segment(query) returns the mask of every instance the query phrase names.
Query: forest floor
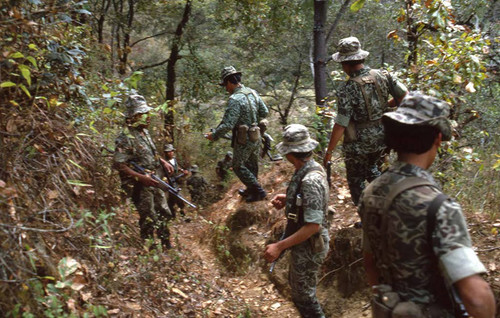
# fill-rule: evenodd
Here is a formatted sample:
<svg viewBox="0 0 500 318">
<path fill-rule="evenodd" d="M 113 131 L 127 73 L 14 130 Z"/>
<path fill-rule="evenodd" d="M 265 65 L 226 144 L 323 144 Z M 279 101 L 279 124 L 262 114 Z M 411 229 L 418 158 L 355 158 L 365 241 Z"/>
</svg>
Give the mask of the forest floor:
<svg viewBox="0 0 500 318">
<path fill-rule="evenodd" d="M 269 265 L 262 259 L 261 254 L 267 242 L 276 239 L 278 228 L 284 224 L 283 213 L 272 208 L 269 201 L 275 194 L 284 192 L 293 168 L 285 162 L 273 163 L 260 178 L 268 193 L 267 200 L 250 204 L 245 203 L 237 193 L 240 184 L 236 182 L 227 188 L 225 194 L 219 201 L 198 210 L 186 209 L 190 222 L 177 218 L 171 226 L 173 249 L 166 251 L 146 248 L 139 242 L 136 213 L 125 209 L 123 213 L 118 213 L 117 218 L 129 231 L 115 232 L 115 239 L 122 242 L 116 262 L 108 264 L 109 274 L 100 277 L 105 280 L 90 288 L 82 294 L 82 298 L 94 297 L 94 301 L 105 306 L 112 317 L 300 317 L 290 299 L 286 278 L 288 259 L 284 257 L 280 259 L 273 273 L 269 273 Z M 329 257 L 319 276 L 318 296 L 327 317 L 370 317 L 368 288 L 362 287 L 347 293 L 338 292 L 336 275 L 342 267 Z M 498 275 L 500 268 L 500 244 L 498 236 L 490 234 L 492 221 L 481 214 L 473 213 L 467 217 L 476 250 L 489 271 L 487 279 L 494 289 L 497 299 L 500 292 L 500 282 Z M 343 229 L 349 229 L 357 236 L 361 236 L 361 230 L 353 228 L 354 223 L 359 220 L 352 204 L 344 178 L 340 175 L 332 175 L 330 207 L 335 213 L 331 219 L 331 250 L 335 249 L 334 236 Z M 359 269 L 362 265 L 358 258 L 353 264 Z M 234 242 L 240 249 L 234 249 Z"/>
</svg>

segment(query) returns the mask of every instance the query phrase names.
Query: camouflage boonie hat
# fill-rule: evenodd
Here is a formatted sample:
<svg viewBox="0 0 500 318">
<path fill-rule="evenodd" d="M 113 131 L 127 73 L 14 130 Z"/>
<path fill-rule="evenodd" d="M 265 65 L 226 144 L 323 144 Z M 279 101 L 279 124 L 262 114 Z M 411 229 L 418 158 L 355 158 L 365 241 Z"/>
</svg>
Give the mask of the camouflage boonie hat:
<svg viewBox="0 0 500 318">
<path fill-rule="evenodd" d="M 425 95 L 420 92 L 411 92 L 405 96 L 405 97 L 396 111 L 385 113 L 382 118 L 385 125 L 388 120 L 393 120 L 403 124 L 414 125 L 423 125 L 436 127 L 441 131 L 443 140 L 447 141 L 451 140 L 452 129 L 449 121 L 447 118 L 449 115 L 449 103 L 431 96 Z"/>
<path fill-rule="evenodd" d="M 127 99 L 125 103 L 126 109 L 126 116 L 127 118 L 131 118 L 137 114 L 142 114 L 147 113 L 152 110 L 152 108 L 148 106 L 146 101 L 144 97 L 140 95 L 130 95 Z"/>
<path fill-rule="evenodd" d="M 349 37 L 340 40 L 338 44 L 338 48 L 339 52 L 333 54 L 332 59 L 336 62 L 352 61 L 361 60 L 365 59 L 370 53 L 361 49 L 361 45 L 359 41 L 356 37 Z"/>
<path fill-rule="evenodd" d="M 307 128 L 300 124 L 293 124 L 286 126 L 283 135 L 283 141 L 278 144 L 276 148 L 281 154 L 285 155 L 292 152 L 307 152 L 311 151 L 315 149 L 319 143 L 315 140 L 310 138 L 310 135 Z"/>
<path fill-rule="evenodd" d="M 174 151 L 176 150 L 173 146 L 172 144 L 167 144 L 166 146 L 165 144 L 164 151 L 165 152 Z"/>
<path fill-rule="evenodd" d="M 221 81 L 219 84 L 220 86 L 224 86 L 224 80 L 227 76 L 235 74 L 239 74 L 241 75 L 242 73 L 237 71 L 233 66 L 227 66 L 229 67 L 224 67 L 224 68 L 221 72 Z"/>
<path fill-rule="evenodd" d="M 233 153 L 230 151 L 229 150 L 226 154 L 226 156 L 227 156 L 231 158 L 233 157 Z"/>
<path fill-rule="evenodd" d="M 199 172 L 199 168 L 198 165 L 192 165 L 190 171 L 193 173 L 197 173 Z"/>
</svg>

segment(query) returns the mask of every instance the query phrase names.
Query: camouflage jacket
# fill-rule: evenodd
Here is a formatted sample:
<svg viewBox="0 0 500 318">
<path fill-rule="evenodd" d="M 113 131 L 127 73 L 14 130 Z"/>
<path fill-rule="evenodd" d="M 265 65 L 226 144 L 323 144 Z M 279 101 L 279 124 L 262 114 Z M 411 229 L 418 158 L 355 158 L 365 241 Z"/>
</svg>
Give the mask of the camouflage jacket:
<svg viewBox="0 0 500 318">
<path fill-rule="evenodd" d="M 150 135 L 147 129 L 139 129 L 132 127 L 126 127 L 120 135 L 115 139 L 115 152 L 113 160 L 116 163 L 125 163 L 127 164 L 132 161 L 145 168 L 159 173 L 159 157 L 156 148 Z M 132 182 L 133 180 L 127 175 L 120 172 L 120 176 L 123 182 Z"/>
<path fill-rule="evenodd" d="M 247 125 L 249 126 L 253 123 L 257 123 L 268 115 L 268 108 L 257 93 L 253 90 L 242 85 L 237 87 L 229 99 L 222 121 L 215 130 L 213 134 L 214 141 L 220 138 L 230 131 L 236 126 L 243 125 Z M 250 100 L 251 105 L 248 105 Z"/>
<path fill-rule="evenodd" d="M 325 174 L 322 168 L 318 163 L 311 159 L 293 175 L 286 192 L 286 204 L 285 213 L 288 217 L 289 213 L 293 211 L 299 193 L 302 198 L 302 205 L 304 213 L 304 223 L 313 223 L 321 225 L 321 235 L 328 237 L 328 222 L 326 217 L 328 207 L 329 189 Z M 320 167 L 322 172 L 318 171 L 313 171 L 309 172 L 312 167 Z M 300 185 L 300 190 L 298 194 L 297 192 L 299 185 Z"/>
<path fill-rule="evenodd" d="M 186 181 L 189 190 L 192 195 L 192 193 L 196 193 L 198 194 L 203 192 L 206 191 L 208 184 L 204 177 L 194 174 Z"/>
<path fill-rule="evenodd" d="M 366 104 L 359 84 L 350 79 L 341 86 L 337 92 L 338 114 L 335 123 L 346 128 L 351 120 L 360 123 L 369 121 L 369 115 L 367 111 Z M 377 93 L 375 84 L 365 84 L 364 87 L 367 97 L 371 102 L 371 116 L 372 120 L 377 120 L 381 118 L 384 112 L 388 111 L 387 104 L 390 95 L 396 98 L 403 96 L 407 91 L 406 87 L 389 73 L 381 70 L 375 70 L 376 76 L 375 77 L 380 87 L 381 99 L 386 103 L 382 105 Z M 357 140 L 353 142 L 344 142 L 343 149 L 345 153 L 362 154 L 377 152 L 385 148 L 384 144 L 383 127 L 381 123 L 367 127 L 357 128 Z M 352 78 L 369 75 L 370 71 L 370 67 L 365 67 L 353 73 Z"/>
<path fill-rule="evenodd" d="M 390 169 L 372 183 L 372 196 L 368 195 L 366 190 L 361 196 L 359 208 L 364 233 L 363 244 L 364 251 L 373 254 L 377 268 L 381 276 L 381 283 L 389 284 L 403 299 L 422 304 L 430 304 L 439 303 L 451 312 L 445 281 L 449 284 L 471 275 L 484 272 L 485 269 L 471 247 L 471 241 L 460 205 L 451 199 L 444 201 L 437 212 L 434 232 L 427 234 L 427 214 L 430 203 L 441 191 L 429 172 L 417 166 L 397 161 Z M 402 192 L 393 201 L 386 212 L 380 209 L 392 186 L 413 175 L 429 181 L 436 186 L 418 186 Z M 382 229 L 382 218 L 387 218 L 386 229 Z M 432 234 L 432 242 L 428 241 Z"/>
</svg>

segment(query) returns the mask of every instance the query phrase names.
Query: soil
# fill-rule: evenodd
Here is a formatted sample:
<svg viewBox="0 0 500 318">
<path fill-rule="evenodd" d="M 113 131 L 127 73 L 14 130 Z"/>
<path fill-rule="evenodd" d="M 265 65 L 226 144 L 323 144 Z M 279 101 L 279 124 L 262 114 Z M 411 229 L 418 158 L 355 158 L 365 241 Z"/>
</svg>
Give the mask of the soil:
<svg viewBox="0 0 500 318">
<path fill-rule="evenodd" d="M 269 272 L 270 265 L 262 259 L 261 254 L 266 244 L 279 238 L 284 222 L 283 211 L 276 211 L 268 202 L 275 194 L 284 192 L 292 173 L 292 167 L 284 161 L 272 164 L 260 177 L 262 184 L 268 192 L 267 200 L 249 204 L 244 202 L 236 192 L 241 185 L 237 180 L 225 190 L 225 194 L 219 201 L 196 210 L 186 209 L 190 222 L 177 218 L 171 226 L 174 248 L 165 252 L 158 248 L 149 249 L 141 243 L 138 237 L 136 213 L 127 208 L 117 215 L 126 229 L 115 233 L 115 239 L 121 242 L 122 248 L 114 253 L 119 254 L 115 263 L 107 264 L 109 272 L 99 277 L 92 277 L 92 265 L 84 266 L 91 277 L 98 280 L 80 291 L 82 299 L 93 297 L 94 301 L 106 307 L 110 317 L 300 317 L 290 299 L 287 280 L 287 254 L 278 261 L 273 272 Z M 318 296 L 327 317 L 370 317 L 369 291 L 364 283 L 359 245 L 361 230 L 353 226 L 359 219 L 352 204 L 346 183 L 342 175 L 332 175 L 330 209 L 334 212 L 331 216 L 331 249 L 319 276 Z M 495 291 L 497 298 L 500 293 L 498 274 L 500 267 L 500 243 L 497 235 L 491 235 L 491 221 L 481 214 L 470 214 L 468 219 L 474 244 L 480 257 L 490 272 L 486 278 Z M 348 256 L 340 254 L 338 249 L 347 243 Z M 333 171 L 341 171 L 340 167 L 334 167 Z"/>
</svg>

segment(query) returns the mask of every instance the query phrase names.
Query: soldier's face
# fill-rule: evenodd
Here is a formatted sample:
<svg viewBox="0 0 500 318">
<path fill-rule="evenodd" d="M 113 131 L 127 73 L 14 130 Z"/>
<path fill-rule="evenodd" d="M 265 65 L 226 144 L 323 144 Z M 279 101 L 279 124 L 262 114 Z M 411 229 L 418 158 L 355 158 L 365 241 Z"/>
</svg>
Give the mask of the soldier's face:
<svg viewBox="0 0 500 318">
<path fill-rule="evenodd" d="M 167 151 L 166 153 L 165 151 L 165 156 L 169 159 L 175 158 L 174 157 L 174 151 Z"/>
</svg>

